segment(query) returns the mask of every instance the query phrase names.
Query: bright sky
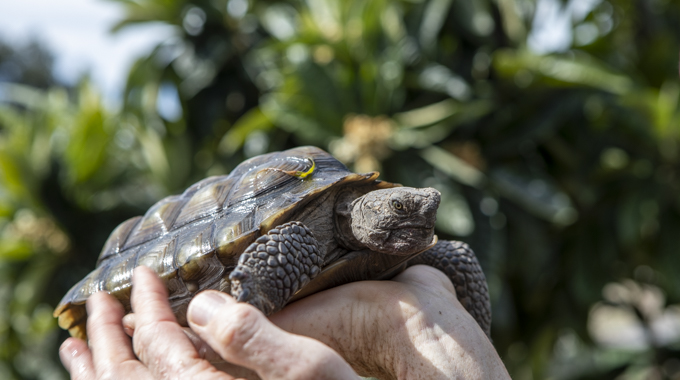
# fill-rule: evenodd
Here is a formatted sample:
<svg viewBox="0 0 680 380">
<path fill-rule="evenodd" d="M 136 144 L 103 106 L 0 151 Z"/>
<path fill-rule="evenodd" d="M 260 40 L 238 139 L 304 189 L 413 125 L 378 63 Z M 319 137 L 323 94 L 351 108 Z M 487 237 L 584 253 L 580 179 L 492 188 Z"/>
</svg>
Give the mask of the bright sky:
<svg viewBox="0 0 680 380">
<path fill-rule="evenodd" d="M 170 37 L 173 32 L 171 27 L 160 25 L 139 26 L 125 29 L 113 35 L 109 33 L 110 28 L 124 16 L 123 10 L 118 3 L 100 0 L 5 0 L 0 7 L 0 38 L 9 42 L 23 43 L 34 37 L 43 43 L 55 55 L 55 76 L 66 83 L 75 83 L 85 73 L 90 72 L 92 79 L 108 100 L 117 102 L 124 85 L 127 71 L 136 58 L 145 55 L 156 44 Z"/>
</svg>

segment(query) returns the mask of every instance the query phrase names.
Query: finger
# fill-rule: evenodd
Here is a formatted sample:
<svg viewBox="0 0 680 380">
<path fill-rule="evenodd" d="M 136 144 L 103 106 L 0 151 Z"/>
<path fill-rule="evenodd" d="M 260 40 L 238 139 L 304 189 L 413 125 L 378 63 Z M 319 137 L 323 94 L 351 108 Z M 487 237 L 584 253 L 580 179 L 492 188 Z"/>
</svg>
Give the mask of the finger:
<svg viewBox="0 0 680 380">
<path fill-rule="evenodd" d="M 82 340 L 74 338 L 68 338 L 61 346 L 59 352 L 60 358 L 64 366 L 69 373 L 72 380 L 91 380 L 95 379 L 95 375 L 94 365 L 92 359 L 92 355 L 86 343 Z"/>
<path fill-rule="evenodd" d="M 123 328 L 125 332 L 129 337 L 133 337 L 135 328 L 135 316 L 134 312 L 129 314 L 125 315 L 122 320 Z"/>
<path fill-rule="evenodd" d="M 223 361 L 223 359 L 203 341 L 189 328 L 181 328 L 194 346 L 200 357 L 209 361 Z M 135 313 L 129 313 L 123 317 L 122 321 L 124 330 L 128 336 L 133 337 L 136 324 L 136 317 Z"/>
<path fill-rule="evenodd" d="M 229 362 L 252 369 L 263 379 L 356 379 L 357 375 L 339 355 L 327 346 L 315 340 L 285 332 L 271 323 L 260 311 L 248 304 L 238 303 L 228 295 L 215 291 L 206 291 L 196 296 L 189 305 L 188 318 L 191 328 L 223 358 Z"/>
<path fill-rule="evenodd" d="M 217 353 L 190 328 L 183 328 L 183 331 L 194 347 L 197 352 L 199 357 L 212 363 L 217 362 L 222 362 L 225 360 Z"/>
<path fill-rule="evenodd" d="M 98 292 L 89 297 L 86 304 L 88 313 L 87 330 L 89 337 L 89 342 L 96 371 L 99 375 L 104 374 L 120 373 L 123 369 L 120 364 L 127 362 L 134 367 L 137 361 L 134 355 L 129 337 L 124 333 L 121 321 L 124 313 L 122 305 L 114 298 L 105 292 Z"/>
<path fill-rule="evenodd" d="M 392 279 L 392 281 L 398 282 L 410 285 L 414 285 L 429 291 L 445 290 L 453 296 L 456 297 L 456 292 L 452 282 L 441 270 L 427 265 L 415 265 L 410 267 Z M 437 282 L 438 287 L 433 286 L 433 281 Z"/>
<path fill-rule="evenodd" d="M 258 377 L 255 372 L 244 367 L 227 362 L 204 341 L 190 328 L 183 328 L 184 332 L 193 344 L 202 359 L 209 361 L 216 368 L 221 371 L 229 374 L 239 379 L 243 378 L 248 379 L 254 379 Z"/>
<path fill-rule="evenodd" d="M 154 272 L 145 267 L 137 267 L 133 276 L 133 287 L 131 301 L 134 315 L 134 330 L 133 343 L 135 352 L 140 359 L 156 377 L 163 378 L 172 373 L 182 373 L 183 377 L 189 378 L 193 376 L 209 379 L 231 379 L 231 377 L 218 371 L 205 360 L 200 358 L 194 346 L 184 333 L 182 327 L 177 323 L 168 301 L 166 288 Z M 133 320 L 129 317 L 128 323 Z"/>
</svg>

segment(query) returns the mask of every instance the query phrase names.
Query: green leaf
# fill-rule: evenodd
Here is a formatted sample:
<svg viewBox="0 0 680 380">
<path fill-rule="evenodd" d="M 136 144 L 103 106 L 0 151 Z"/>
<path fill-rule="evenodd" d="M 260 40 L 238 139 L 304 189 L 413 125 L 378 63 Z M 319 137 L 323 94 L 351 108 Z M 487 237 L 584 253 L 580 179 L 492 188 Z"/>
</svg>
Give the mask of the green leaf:
<svg viewBox="0 0 680 380">
<path fill-rule="evenodd" d="M 569 58 L 553 55 L 537 56 L 525 49 L 518 50 L 502 49 L 495 52 L 493 58 L 493 65 L 498 72 L 507 77 L 514 76 L 524 70 L 549 80 L 551 84 L 562 86 L 566 85 L 573 86 L 583 86 L 597 88 L 615 94 L 623 95 L 634 89 L 633 82 L 630 78 L 613 71 L 594 58 L 581 53 Z"/>
<path fill-rule="evenodd" d="M 225 155 L 232 155 L 239 149 L 242 147 L 248 135 L 256 131 L 266 131 L 273 128 L 273 123 L 262 111 L 259 107 L 257 107 L 252 109 L 238 119 L 236 123 L 225 135 L 220 142 L 218 150 Z"/>
<path fill-rule="evenodd" d="M 81 100 L 81 108 L 79 114 L 76 115 L 72 129 L 69 144 L 65 154 L 65 158 L 73 183 L 82 183 L 89 179 L 96 171 L 100 169 L 105 159 L 106 151 L 110 138 L 109 134 L 105 127 L 105 113 L 94 94 L 86 92 L 80 96 L 89 97 Z"/>
<path fill-rule="evenodd" d="M 451 134 L 454 129 L 463 123 L 475 120 L 493 111 L 493 103 L 483 100 L 466 103 L 462 103 L 452 99 L 447 99 L 440 102 L 428 105 L 417 109 L 395 114 L 394 119 L 400 128 L 392 135 L 391 146 L 395 149 L 403 150 L 410 147 L 417 148 L 423 148 L 442 141 Z"/>
<path fill-rule="evenodd" d="M 440 170 L 453 179 L 460 183 L 477 188 L 481 188 L 487 180 L 485 174 L 471 166 L 461 159 L 439 147 L 431 146 L 421 151 L 421 156 L 434 167 Z"/>
<path fill-rule="evenodd" d="M 0 262 L 4 261 L 15 262 L 20 261 L 24 261 L 31 257 L 33 253 L 32 247 L 27 242 L 16 240 L 0 239 Z"/>
<path fill-rule="evenodd" d="M 22 169 L 17 162 L 6 150 L 6 145 L 0 141 L 0 184 L 5 190 L 9 192 L 18 199 L 22 199 L 28 191 L 24 176 L 22 174 Z"/>
</svg>

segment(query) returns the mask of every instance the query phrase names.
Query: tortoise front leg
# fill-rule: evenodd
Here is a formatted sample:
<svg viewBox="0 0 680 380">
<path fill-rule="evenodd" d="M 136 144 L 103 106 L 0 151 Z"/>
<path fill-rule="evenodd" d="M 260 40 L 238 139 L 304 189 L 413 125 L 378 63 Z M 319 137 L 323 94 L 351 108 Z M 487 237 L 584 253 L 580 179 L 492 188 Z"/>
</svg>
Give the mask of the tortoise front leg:
<svg viewBox="0 0 680 380">
<path fill-rule="evenodd" d="M 265 315 L 269 315 L 283 308 L 295 293 L 320 273 L 320 268 L 324 259 L 319 255 L 318 243 L 309 229 L 299 222 L 293 221 L 274 228 L 251 244 L 241 256 L 237 266 L 229 276 L 231 283 L 231 294 L 240 302 L 247 302 L 261 310 Z"/>
<path fill-rule="evenodd" d="M 488 288 L 484 274 L 474 253 L 467 244 L 459 241 L 439 241 L 435 246 L 408 262 L 408 266 L 423 264 L 431 266 L 444 272 L 454 285 L 458 299 L 465 308 L 478 323 L 485 333 L 490 337 L 491 311 Z"/>
</svg>

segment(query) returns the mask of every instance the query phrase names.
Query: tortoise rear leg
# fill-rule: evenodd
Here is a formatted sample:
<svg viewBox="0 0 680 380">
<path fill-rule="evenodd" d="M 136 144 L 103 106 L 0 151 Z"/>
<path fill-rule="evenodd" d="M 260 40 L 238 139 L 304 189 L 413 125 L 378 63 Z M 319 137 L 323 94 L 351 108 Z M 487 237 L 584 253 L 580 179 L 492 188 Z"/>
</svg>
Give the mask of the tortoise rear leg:
<svg viewBox="0 0 680 380">
<path fill-rule="evenodd" d="M 459 241 L 439 241 L 435 246 L 408 262 L 409 266 L 423 264 L 431 266 L 444 272 L 454 285 L 458 299 L 465 308 L 478 323 L 485 333 L 490 337 L 491 311 L 488 288 L 484 274 L 474 253 L 467 244 Z"/>
<path fill-rule="evenodd" d="M 240 302 L 247 302 L 261 310 L 265 315 L 269 315 L 283 308 L 295 293 L 320 273 L 320 268 L 324 259 L 319 255 L 318 243 L 309 229 L 299 222 L 293 221 L 274 228 L 251 244 L 241 256 L 237 266 L 229 276 L 231 283 L 231 294 Z"/>
</svg>

